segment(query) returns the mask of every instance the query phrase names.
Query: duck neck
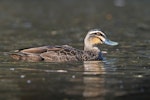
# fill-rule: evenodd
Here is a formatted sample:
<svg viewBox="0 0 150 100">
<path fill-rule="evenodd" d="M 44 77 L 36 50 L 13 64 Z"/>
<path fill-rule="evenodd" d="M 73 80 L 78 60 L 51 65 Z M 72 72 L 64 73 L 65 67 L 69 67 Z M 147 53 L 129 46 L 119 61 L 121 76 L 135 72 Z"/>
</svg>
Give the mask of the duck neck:
<svg viewBox="0 0 150 100">
<path fill-rule="evenodd" d="M 91 45 L 86 46 L 85 44 L 84 49 L 84 51 L 89 51 L 99 53 L 100 51 L 100 49 L 99 48 L 95 46 L 89 46 Z"/>
<path fill-rule="evenodd" d="M 101 52 L 100 51 L 100 50 L 97 46 L 97 44 L 93 44 L 88 36 L 86 36 L 84 40 L 84 51 L 89 51 L 97 53 Z"/>
</svg>

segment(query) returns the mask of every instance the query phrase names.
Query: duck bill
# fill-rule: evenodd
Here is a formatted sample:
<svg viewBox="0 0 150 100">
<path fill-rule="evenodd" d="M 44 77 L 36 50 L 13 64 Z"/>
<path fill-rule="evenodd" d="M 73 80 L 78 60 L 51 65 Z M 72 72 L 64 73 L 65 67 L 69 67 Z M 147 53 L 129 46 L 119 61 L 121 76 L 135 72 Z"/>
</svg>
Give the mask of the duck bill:
<svg viewBox="0 0 150 100">
<path fill-rule="evenodd" d="M 106 44 L 112 46 L 118 45 L 118 42 L 115 42 L 108 39 L 105 39 L 104 44 Z"/>
</svg>

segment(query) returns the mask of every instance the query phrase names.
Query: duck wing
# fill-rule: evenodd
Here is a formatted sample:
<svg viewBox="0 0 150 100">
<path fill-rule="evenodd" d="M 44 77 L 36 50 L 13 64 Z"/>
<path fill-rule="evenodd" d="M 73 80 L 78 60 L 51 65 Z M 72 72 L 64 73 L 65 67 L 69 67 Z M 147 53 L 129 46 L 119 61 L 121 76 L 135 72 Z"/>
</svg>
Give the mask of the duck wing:
<svg viewBox="0 0 150 100">
<path fill-rule="evenodd" d="M 44 59 L 38 55 L 42 54 L 41 53 L 47 52 L 47 50 L 49 46 L 44 46 L 42 47 L 37 47 L 31 48 L 21 49 L 9 52 L 9 54 L 13 59 L 20 60 L 24 60 L 34 62 L 38 61 L 42 61 Z"/>
<path fill-rule="evenodd" d="M 15 59 L 18 60 L 23 60 L 35 62 L 36 61 L 44 61 L 42 60 L 49 62 L 61 62 L 74 60 L 75 61 L 80 60 L 78 59 L 82 57 L 80 57 L 83 52 L 82 50 L 79 50 L 67 45 L 64 45 L 60 46 L 48 46 L 38 47 L 25 49 L 15 50 L 14 52 L 10 53 L 10 56 Z"/>
<path fill-rule="evenodd" d="M 85 61 L 94 60 L 98 60 L 97 57 L 98 59 L 98 54 L 96 52 L 90 51 L 85 51 L 77 49 L 67 45 L 63 45 L 61 46 L 57 46 L 49 48 L 48 48 L 47 52 L 41 53 L 40 55 L 45 61 L 50 62 L 54 62 L 52 61 L 59 62 L 74 61 Z"/>
<path fill-rule="evenodd" d="M 67 45 L 61 45 L 63 46 L 58 46 L 52 47 L 47 49 L 47 52 L 41 53 L 40 55 L 45 61 L 50 62 L 54 62 L 52 61 L 56 62 L 54 61 L 58 62 L 73 61 L 80 61 L 82 57 L 81 57 L 83 53 L 83 51 L 81 50 L 79 50 Z"/>
</svg>

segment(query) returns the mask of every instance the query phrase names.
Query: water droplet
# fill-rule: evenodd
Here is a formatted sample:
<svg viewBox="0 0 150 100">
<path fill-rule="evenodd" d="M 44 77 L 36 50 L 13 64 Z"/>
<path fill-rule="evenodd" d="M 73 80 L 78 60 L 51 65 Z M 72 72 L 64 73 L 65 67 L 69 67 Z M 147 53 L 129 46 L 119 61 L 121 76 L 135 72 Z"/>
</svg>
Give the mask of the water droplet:
<svg viewBox="0 0 150 100">
<path fill-rule="evenodd" d="M 144 76 L 142 75 L 136 75 L 133 77 L 141 78 Z"/>
<path fill-rule="evenodd" d="M 73 75 L 72 74 L 72 78 L 75 78 L 77 76 Z"/>
<path fill-rule="evenodd" d="M 25 75 L 21 75 L 20 78 L 25 78 Z"/>
<path fill-rule="evenodd" d="M 11 71 L 14 71 L 16 69 L 14 68 L 10 68 Z"/>
<path fill-rule="evenodd" d="M 30 84 L 31 82 L 31 80 L 27 80 L 27 83 Z"/>
</svg>

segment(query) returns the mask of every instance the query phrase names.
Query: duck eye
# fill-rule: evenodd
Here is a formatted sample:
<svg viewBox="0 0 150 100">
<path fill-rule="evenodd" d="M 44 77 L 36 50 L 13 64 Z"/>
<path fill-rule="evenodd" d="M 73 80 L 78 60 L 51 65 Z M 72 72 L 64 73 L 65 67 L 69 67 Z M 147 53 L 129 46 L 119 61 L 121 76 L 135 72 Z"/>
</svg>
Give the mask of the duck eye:
<svg viewBox="0 0 150 100">
<path fill-rule="evenodd" d="M 98 35 L 98 33 L 94 33 L 94 35 Z"/>
<path fill-rule="evenodd" d="M 100 34 L 100 36 L 105 36 L 102 34 Z"/>
<path fill-rule="evenodd" d="M 99 36 L 106 37 L 105 35 L 101 34 L 99 34 L 101 35 Z"/>
</svg>

